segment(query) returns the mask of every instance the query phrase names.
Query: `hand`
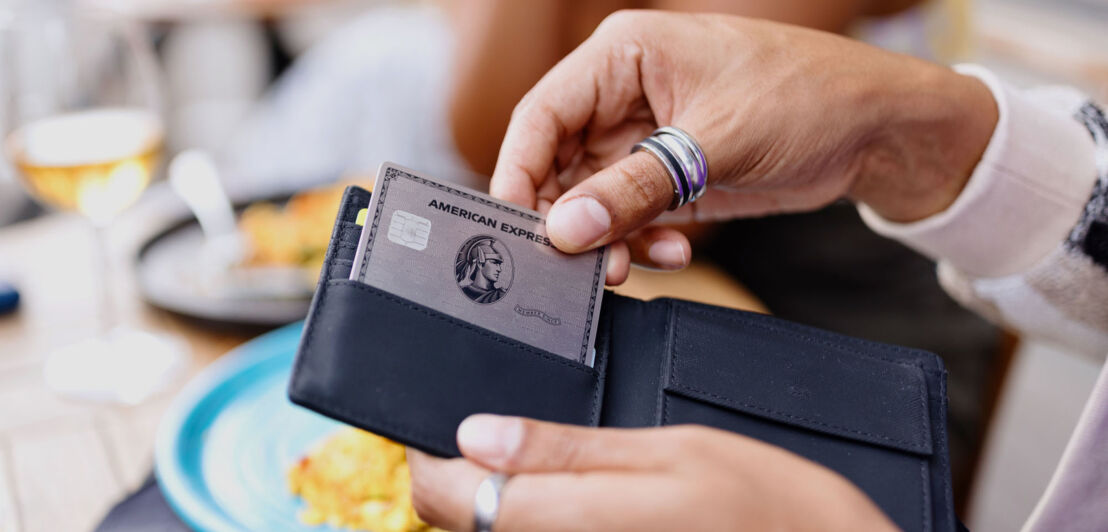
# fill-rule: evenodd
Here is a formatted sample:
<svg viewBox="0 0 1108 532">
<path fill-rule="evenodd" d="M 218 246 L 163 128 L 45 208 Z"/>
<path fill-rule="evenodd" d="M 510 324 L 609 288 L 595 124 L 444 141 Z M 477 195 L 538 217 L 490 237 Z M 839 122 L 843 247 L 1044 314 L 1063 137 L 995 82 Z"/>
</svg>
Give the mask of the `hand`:
<svg viewBox="0 0 1108 532">
<path fill-rule="evenodd" d="M 472 531 L 474 498 L 478 484 L 493 470 L 513 474 L 503 489 L 496 532 L 574 530 L 635 531 L 708 530 L 895 530 L 895 526 L 853 485 L 834 472 L 780 448 L 721 430 L 690 426 L 644 429 L 599 429 L 552 424 L 522 418 L 478 415 L 466 419 L 458 428 L 458 444 L 465 458 L 443 460 L 409 449 L 414 505 L 421 518 L 433 525 L 453 530 Z"/>
<path fill-rule="evenodd" d="M 940 66 L 826 33 L 763 21 L 721 16 L 646 12 L 619 12 L 607 18 L 589 39 L 552 69 L 516 106 L 489 188 L 494 196 L 547 212 L 547 230 L 556 247 L 572 253 L 614 243 L 607 282 L 616 285 L 625 279 L 630 261 L 675 270 L 690 261 L 689 241 L 674 229 L 647 226 L 665 212 L 674 190 L 664 167 L 645 151 L 628 156 L 629 148 L 660 125 L 675 125 L 690 133 L 701 145 L 708 159 L 710 191 L 698 201 L 658 220 L 674 222 L 705 221 L 816 209 L 844 196 L 866 203 L 884 217 L 897 221 L 917 220 L 945 209 L 958 194 L 987 145 L 997 119 L 995 102 L 985 84 Z"/>
</svg>

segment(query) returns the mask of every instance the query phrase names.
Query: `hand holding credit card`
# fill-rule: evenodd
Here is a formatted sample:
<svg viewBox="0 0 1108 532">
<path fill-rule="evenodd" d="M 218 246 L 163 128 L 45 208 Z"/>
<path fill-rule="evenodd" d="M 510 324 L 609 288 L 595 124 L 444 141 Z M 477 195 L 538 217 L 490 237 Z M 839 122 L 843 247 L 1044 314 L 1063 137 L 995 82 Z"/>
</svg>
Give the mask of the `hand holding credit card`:
<svg viewBox="0 0 1108 532">
<path fill-rule="evenodd" d="M 359 281 L 485 329 L 566 358 L 592 366 L 593 351 L 608 256 L 607 247 L 572 256 L 558 251 L 546 235 L 543 215 L 446 181 L 441 181 L 386 162 L 378 172 L 350 278 Z"/>
</svg>

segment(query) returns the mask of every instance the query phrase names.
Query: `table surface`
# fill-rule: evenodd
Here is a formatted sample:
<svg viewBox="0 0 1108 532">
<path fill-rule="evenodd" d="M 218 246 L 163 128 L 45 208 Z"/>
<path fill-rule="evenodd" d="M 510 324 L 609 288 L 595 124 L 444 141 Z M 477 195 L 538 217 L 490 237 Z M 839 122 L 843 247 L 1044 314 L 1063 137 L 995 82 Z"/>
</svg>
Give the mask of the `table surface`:
<svg viewBox="0 0 1108 532">
<path fill-rule="evenodd" d="M 83 219 L 70 214 L 54 214 L 0 229 L 0 278 L 14 282 L 22 293 L 21 307 L 16 313 L 0 317 L 0 532 L 74 530 L 91 530 L 116 500 L 137 487 L 151 470 L 153 441 L 159 419 L 185 378 L 166 392 L 136 407 L 69 401 L 52 394 L 43 383 L 42 366 L 48 351 L 95 333 L 99 325 L 97 301 L 100 279 L 95 278 L 93 239 Z M 119 321 L 174 335 L 185 340 L 191 349 L 191 375 L 258 332 L 217 330 L 145 305 L 136 292 L 132 264 L 138 246 L 166 223 L 183 214 L 183 208 L 164 190 L 154 190 L 110 229 L 109 240 L 114 274 L 111 279 Z M 617 292 L 645 299 L 672 296 L 738 308 L 761 310 L 762 306 L 739 285 L 709 264 L 698 263 L 677 274 L 637 270 Z"/>
</svg>

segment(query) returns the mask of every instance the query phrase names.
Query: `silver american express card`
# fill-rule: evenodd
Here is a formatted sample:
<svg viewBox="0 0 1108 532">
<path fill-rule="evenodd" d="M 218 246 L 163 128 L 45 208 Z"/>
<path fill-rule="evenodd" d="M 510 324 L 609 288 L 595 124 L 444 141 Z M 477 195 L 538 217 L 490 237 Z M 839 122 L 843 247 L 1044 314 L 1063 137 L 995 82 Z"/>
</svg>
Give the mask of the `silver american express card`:
<svg viewBox="0 0 1108 532">
<path fill-rule="evenodd" d="M 513 205 L 455 184 L 441 181 L 386 162 L 379 170 L 350 278 L 510 338 L 584 364 L 592 365 L 592 349 L 596 332 L 608 255 L 607 248 L 570 256 L 557 250 L 546 236 L 542 214 Z"/>
</svg>

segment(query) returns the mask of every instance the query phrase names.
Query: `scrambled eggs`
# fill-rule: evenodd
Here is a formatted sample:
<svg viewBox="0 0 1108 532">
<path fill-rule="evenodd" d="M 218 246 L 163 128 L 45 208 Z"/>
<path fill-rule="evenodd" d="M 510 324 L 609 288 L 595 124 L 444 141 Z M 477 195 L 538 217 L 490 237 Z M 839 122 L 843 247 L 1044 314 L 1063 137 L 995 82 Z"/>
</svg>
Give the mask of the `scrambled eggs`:
<svg viewBox="0 0 1108 532">
<path fill-rule="evenodd" d="M 301 522 L 311 525 L 326 523 L 335 527 L 345 527 L 376 532 L 420 532 L 436 530 L 419 520 L 413 508 L 410 493 L 410 475 L 403 446 L 386 439 L 358 429 L 345 428 L 330 437 L 290 469 L 288 476 L 290 490 L 303 498 L 307 505 L 300 515 Z"/>
<path fill-rule="evenodd" d="M 239 219 L 239 228 L 249 241 L 248 253 L 244 261 L 243 266 L 288 266 L 303 267 L 311 273 L 309 277 L 313 280 L 321 267 L 344 189 L 349 184 L 366 184 L 344 182 L 322 188 L 308 190 L 297 193 L 283 207 L 267 202 L 253 203 L 244 210 Z"/>
</svg>

